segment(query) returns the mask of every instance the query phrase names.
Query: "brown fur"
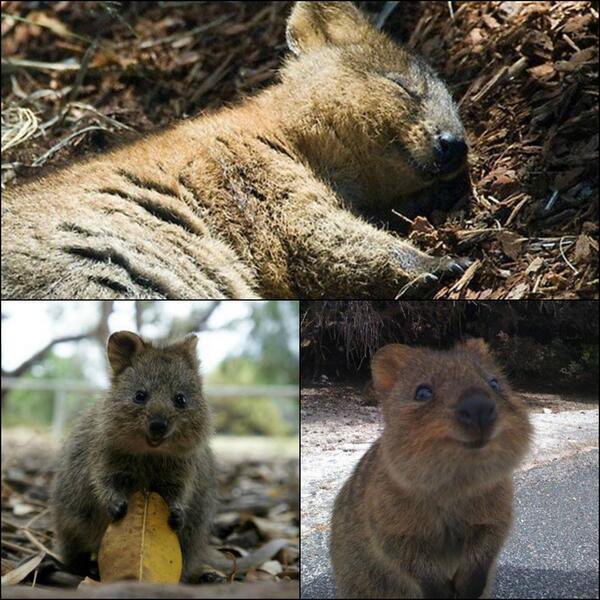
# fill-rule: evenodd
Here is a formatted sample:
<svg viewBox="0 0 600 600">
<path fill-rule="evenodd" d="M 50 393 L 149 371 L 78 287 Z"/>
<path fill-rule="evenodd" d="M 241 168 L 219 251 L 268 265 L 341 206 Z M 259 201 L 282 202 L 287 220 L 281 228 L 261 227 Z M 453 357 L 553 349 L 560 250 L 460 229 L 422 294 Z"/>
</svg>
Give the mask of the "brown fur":
<svg viewBox="0 0 600 600">
<path fill-rule="evenodd" d="M 531 428 L 523 401 L 514 393 L 482 340 L 470 340 L 444 352 L 392 344 L 378 350 L 372 361 L 373 382 L 382 405 L 385 424 L 384 432 L 363 457 L 337 497 L 333 513 L 331 550 L 339 597 L 352 598 L 471 598 L 487 596 L 492 584 L 495 561 L 510 528 L 512 508 L 512 472 L 528 447 Z M 478 439 L 473 430 L 465 427 L 455 415 L 464 393 L 474 391 L 492 401 L 498 414 L 481 447 L 473 448 L 466 445 Z M 415 399 L 415 390 L 424 384 L 433 390 L 433 398 L 425 401 Z M 500 392 L 493 390 L 488 383 L 493 376 L 500 383 Z"/>
<path fill-rule="evenodd" d="M 51 498 L 56 545 L 66 564 L 77 571 L 86 572 L 91 554 L 97 553 L 102 536 L 110 521 L 121 518 L 127 511 L 127 499 L 134 490 L 155 491 L 163 496 L 170 508 L 170 524 L 178 532 L 184 559 L 184 580 L 192 578 L 207 557 L 209 528 L 214 511 L 216 486 L 212 455 L 208 445 L 211 430 L 209 410 L 203 397 L 196 353 L 196 338 L 192 336 L 179 343 L 166 346 L 152 344 L 129 332 L 119 332 L 110 336 L 107 351 L 112 370 L 112 385 L 106 397 L 86 411 L 74 427 L 62 452 Z M 164 440 L 157 446 L 151 444 L 149 422 L 158 417 L 167 420 L 168 428 Z M 181 391 L 186 395 L 187 405 L 182 408 L 174 405 L 173 396 Z M 134 399 L 137 390 L 145 390 L 149 396 L 144 404 L 135 404 Z"/>
<path fill-rule="evenodd" d="M 405 207 L 413 195 L 454 174 L 441 175 L 436 159 L 436 135 L 444 130 L 461 136 L 465 133 L 448 90 L 428 66 L 380 32 L 349 2 L 297 2 L 289 19 L 287 37 L 294 55 L 286 61 L 279 83 L 234 108 L 187 121 L 170 129 L 5 193 L 2 222 L 2 295 L 6 298 L 138 298 L 395 296 L 405 283 L 432 279 L 435 272 L 461 269 L 450 257 L 430 257 L 395 235 L 367 223 L 360 214 Z"/>
</svg>

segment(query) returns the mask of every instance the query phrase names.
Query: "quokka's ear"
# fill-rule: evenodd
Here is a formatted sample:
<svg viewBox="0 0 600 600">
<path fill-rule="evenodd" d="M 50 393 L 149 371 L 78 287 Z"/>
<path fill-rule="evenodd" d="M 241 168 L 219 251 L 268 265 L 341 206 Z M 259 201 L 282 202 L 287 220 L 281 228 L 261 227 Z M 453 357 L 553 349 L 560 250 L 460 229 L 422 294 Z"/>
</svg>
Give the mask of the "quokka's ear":
<svg viewBox="0 0 600 600">
<path fill-rule="evenodd" d="M 128 331 L 119 331 L 112 334 L 109 338 L 107 344 L 107 354 L 110 366 L 114 374 L 118 375 L 126 368 L 131 365 L 135 356 L 145 349 L 145 342 L 136 334 Z"/>
<path fill-rule="evenodd" d="M 199 362 L 197 354 L 197 347 L 198 339 L 195 334 L 188 334 L 181 342 L 177 343 L 174 349 L 183 354 L 192 369 L 197 369 L 199 365 Z"/>
<path fill-rule="evenodd" d="M 492 356 L 492 352 L 489 346 L 485 340 L 481 338 L 470 338 L 465 341 L 462 344 L 465 349 L 484 358 L 489 358 Z"/>
<path fill-rule="evenodd" d="M 409 356 L 414 350 L 407 346 L 399 344 L 389 344 L 378 350 L 373 357 L 371 363 L 371 368 L 373 385 L 377 395 L 384 394 L 390 391 L 406 364 Z"/>
<path fill-rule="evenodd" d="M 359 42 L 375 30 L 363 13 L 351 2 L 326 2 L 300 1 L 294 5 L 287 23 L 286 38 L 289 49 L 296 55 L 327 45 L 340 45 Z"/>
</svg>

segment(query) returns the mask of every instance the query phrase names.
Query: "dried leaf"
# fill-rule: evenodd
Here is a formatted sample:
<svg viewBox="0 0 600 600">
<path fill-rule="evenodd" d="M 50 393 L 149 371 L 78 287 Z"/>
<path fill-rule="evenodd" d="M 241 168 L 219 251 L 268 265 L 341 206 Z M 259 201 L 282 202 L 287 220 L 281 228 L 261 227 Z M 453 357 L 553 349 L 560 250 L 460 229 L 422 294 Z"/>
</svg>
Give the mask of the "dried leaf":
<svg viewBox="0 0 600 600">
<path fill-rule="evenodd" d="M 413 224 L 412 231 L 423 233 L 430 233 L 435 230 L 426 217 L 419 216 L 414 219 Z"/>
<path fill-rule="evenodd" d="M 591 47 L 574 53 L 569 60 L 570 63 L 579 64 L 594 62 L 598 62 L 598 53 L 597 48 Z"/>
<path fill-rule="evenodd" d="M 520 283 L 513 288 L 507 295 L 507 299 L 512 299 L 517 300 L 522 298 L 526 295 L 529 290 L 529 283 Z"/>
<path fill-rule="evenodd" d="M 156 493 L 144 494 L 137 492 L 130 498 L 127 515 L 118 522 L 109 525 L 101 543 L 98 560 L 102 583 L 125 579 L 131 579 L 159 583 L 178 583 L 182 573 L 182 556 L 178 537 L 168 524 L 169 509 L 163 498 Z"/>
<path fill-rule="evenodd" d="M 526 274 L 537 273 L 542 266 L 543 266 L 544 262 L 543 258 L 539 257 L 536 257 L 528 266 L 526 270 Z"/>
<path fill-rule="evenodd" d="M 81 589 L 79 588 L 85 589 L 91 586 L 96 586 L 100 585 L 100 582 L 96 580 L 89 577 L 85 577 L 80 583 L 77 587 L 77 589 Z"/>
<path fill-rule="evenodd" d="M 298 536 L 298 528 L 285 522 L 280 522 L 254 516 L 250 520 L 255 524 L 261 535 L 267 539 L 284 538 L 294 538 Z"/>
<path fill-rule="evenodd" d="M 524 240 L 521 236 L 510 231 L 503 231 L 498 234 L 498 238 L 501 243 L 503 252 L 509 257 L 515 260 L 518 258 L 522 248 Z"/>
<path fill-rule="evenodd" d="M 283 571 L 283 569 L 281 565 L 278 561 L 274 560 L 270 560 L 260 565 L 259 570 L 264 571 L 274 576 L 277 575 Z"/>
<path fill-rule="evenodd" d="M 13 507 L 13 514 L 16 516 L 23 516 L 29 514 L 38 510 L 36 507 L 31 505 L 24 502 L 17 502 Z"/>
<path fill-rule="evenodd" d="M 585 29 L 589 23 L 594 19 L 593 15 L 588 13 L 589 14 L 577 15 L 570 18 L 563 27 L 563 31 L 570 34 L 571 33 Z"/>
<path fill-rule="evenodd" d="M 550 63 L 544 63 L 544 64 L 533 67 L 527 70 L 533 78 L 540 80 L 546 80 L 553 76 L 555 72 L 554 64 Z"/>
<path fill-rule="evenodd" d="M 65 25 L 55 17 L 50 16 L 43 12 L 36 11 L 28 14 L 27 20 L 32 23 L 50 30 L 57 35 L 64 38 L 72 37 L 73 35 Z"/>
<path fill-rule="evenodd" d="M 289 544 L 289 541 L 284 539 L 275 539 L 270 541 L 246 556 L 239 558 L 229 557 L 225 557 L 221 554 L 218 556 L 209 556 L 207 563 L 210 567 L 216 567 L 227 572 L 249 570 L 257 567 L 269 560 Z"/>
<path fill-rule="evenodd" d="M 576 263 L 580 263 L 589 261 L 592 253 L 592 246 L 590 238 L 586 234 L 581 234 L 578 238 L 575 246 L 575 250 L 573 260 Z"/>
<path fill-rule="evenodd" d="M 496 19 L 492 16 L 488 14 L 482 15 L 482 19 L 488 28 L 493 29 L 495 29 L 500 26 L 500 25 Z"/>
<path fill-rule="evenodd" d="M 38 567 L 45 555 L 44 551 L 39 553 L 18 567 L 8 572 L 2 576 L 1 581 L 2 585 L 16 585 L 22 581 L 33 571 Z"/>
</svg>

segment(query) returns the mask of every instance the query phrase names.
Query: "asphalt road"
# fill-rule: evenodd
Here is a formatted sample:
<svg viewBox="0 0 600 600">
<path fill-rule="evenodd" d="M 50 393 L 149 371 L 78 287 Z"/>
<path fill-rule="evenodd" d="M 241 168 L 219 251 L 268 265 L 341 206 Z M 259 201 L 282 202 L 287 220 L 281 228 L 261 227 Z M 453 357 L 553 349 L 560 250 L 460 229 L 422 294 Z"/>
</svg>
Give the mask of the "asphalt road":
<svg viewBox="0 0 600 600">
<path fill-rule="evenodd" d="M 599 534 L 598 449 L 560 459 L 516 474 L 515 526 L 500 556 L 493 598 L 598 598 Z M 335 589 L 328 558 L 328 527 L 302 536 L 301 598 L 335 598 Z"/>
</svg>

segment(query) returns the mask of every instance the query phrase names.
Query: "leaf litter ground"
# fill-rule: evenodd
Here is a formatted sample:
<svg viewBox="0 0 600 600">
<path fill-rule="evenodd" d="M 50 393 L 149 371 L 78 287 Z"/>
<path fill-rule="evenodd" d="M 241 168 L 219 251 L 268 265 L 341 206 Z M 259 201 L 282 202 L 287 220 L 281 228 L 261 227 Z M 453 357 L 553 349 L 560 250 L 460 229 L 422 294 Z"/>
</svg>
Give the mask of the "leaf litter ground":
<svg viewBox="0 0 600 600">
<path fill-rule="evenodd" d="M 297 443 L 292 440 L 283 448 L 280 442 L 274 445 L 266 437 L 261 445 L 265 448 L 262 458 L 257 438 L 253 438 L 248 458 L 240 459 L 243 439 L 218 437 L 219 446 L 234 445 L 239 451 L 236 459 L 232 460 L 231 453 L 221 454 L 217 446 L 217 459 L 219 479 L 219 506 L 212 530 L 211 544 L 231 566 L 226 572 L 207 567 L 200 580 L 201 584 L 240 582 L 297 582 L 299 575 L 299 520 L 298 459 L 291 457 L 297 453 Z M 32 435 L 31 431 L 16 428 L 3 434 L 2 497 L 2 568 L 3 584 L 34 583 L 38 585 L 72 587 L 79 585 L 82 578 L 71 574 L 58 561 L 52 549 L 52 526 L 48 509 L 50 484 L 55 466 L 56 444 L 41 435 Z M 256 557 L 256 566 L 246 570 L 236 569 L 236 560 L 243 556 Z"/>
</svg>

